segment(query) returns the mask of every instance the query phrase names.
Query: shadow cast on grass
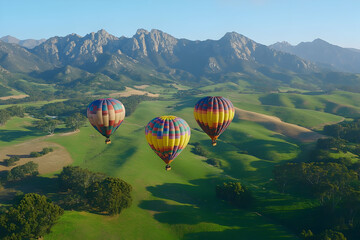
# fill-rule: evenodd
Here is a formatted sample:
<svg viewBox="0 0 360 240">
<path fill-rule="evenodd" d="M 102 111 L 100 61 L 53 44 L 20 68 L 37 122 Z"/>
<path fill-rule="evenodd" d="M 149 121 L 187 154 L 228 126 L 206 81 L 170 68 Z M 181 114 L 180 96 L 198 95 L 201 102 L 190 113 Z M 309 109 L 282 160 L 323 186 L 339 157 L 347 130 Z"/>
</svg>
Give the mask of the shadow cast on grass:
<svg viewBox="0 0 360 240">
<path fill-rule="evenodd" d="M 154 212 L 154 219 L 162 223 L 173 225 L 182 225 L 182 227 L 192 229 L 199 223 L 216 224 L 227 229 L 223 231 L 213 230 L 219 228 L 210 226 L 201 230 L 204 232 L 189 233 L 184 235 L 179 239 L 282 239 L 286 239 L 288 236 L 284 230 L 273 224 L 271 220 L 256 214 L 254 208 L 248 209 L 237 209 L 215 197 L 215 186 L 222 181 L 216 178 L 210 178 L 206 179 L 199 179 L 190 181 L 190 184 L 168 183 L 161 185 L 147 187 L 147 189 L 154 196 L 163 199 L 157 200 L 144 200 L 140 202 L 139 207 Z M 293 235 L 289 234 L 289 239 L 294 239 Z M 266 232 L 259 231 L 259 228 Z M 271 236 L 265 235 L 271 233 Z"/>
<path fill-rule="evenodd" d="M 0 141 L 6 142 L 10 142 L 15 141 L 22 138 L 27 137 L 39 137 L 44 135 L 44 133 L 37 131 L 26 131 L 14 130 L 10 130 L 0 129 Z"/>
<path fill-rule="evenodd" d="M 171 224 L 196 224 L 202 222 L 213 222 L 221 225 L 236 226 L 237 221 L 232 222 L 233 219 L 242 219 L 242 214 L 237 214 L 240 212 L 245 213 L 245 210 L 235 209 L 215 197 L 215 186 L 221 182 L 221 179 L 215 178 L 210 178 L 206 179 L 199 179 L 190 181 L 190 184 L 168 183 L 161 185 L 147 187 L 147 190 L 152 193 L 153 196 L 173 201 L 178 204 L 170 204 L 162 200 L 147 200 L 141 201 L 139 205 L 141 208 L 158 212 L 153 217 L 160 222 Z"/>
<path fill-rule="evenodd" d="M 1 190 L 9 194 L 0 199 L 0 204 L 8 204 L 12 203 L 14 199 L 19 195 L 30 193 L 36 193 L 41 195 L 45 195 L 49 197 L 53 200 L 52 197 L 57 195 L 56 194 L 59 190 L 59 184 L 57 178 L 51 178 L 36 176 L 32 176 L 21 180 L 8 182 L 4 184 L 4 188 L 5 189 Z M 7 174 L 5 173 L 9 171 L 1 171 L 1 175 Z"/>
<path fill-rule="evenodd" d="M 58 192 L 59 188 L 59 183 L 57 178 L 52 178 L 37 176 L 32 176 L 18 181 L 14 181 L 8 182 L 5 185 L 6 188 L 12 188 L 20 191 L 24 193 L 37 193 L 46 195 L 46 194 Z"/>
</svg>

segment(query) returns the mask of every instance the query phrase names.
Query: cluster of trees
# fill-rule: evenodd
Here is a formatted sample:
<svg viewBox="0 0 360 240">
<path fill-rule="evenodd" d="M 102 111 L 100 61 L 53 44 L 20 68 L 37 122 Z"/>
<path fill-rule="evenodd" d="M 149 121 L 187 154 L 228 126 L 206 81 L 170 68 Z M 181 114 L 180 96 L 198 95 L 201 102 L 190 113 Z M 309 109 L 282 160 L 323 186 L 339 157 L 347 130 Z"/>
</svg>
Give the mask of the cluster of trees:
<svg viewBox="0 0 360 240">
<path fill-rule="evenodd" d="M 281 192 L 287 192 L 293 194 L 299 194 L 311 197 L 316 198 L 320 204 L 319 211 L 315 216 L 318 219 L 309 227 L 318 233 L 314 234 L 309 230 L 302 233 L 303 238 L 308 240 L 329 239 L 346 239 L 345 236 L 354 239 L 360 238 L 360 163 L 356 157 L 338 157 L 347 152 L 351 152 L 350 156 L 355 156 L 360 154 L 360 147 L 356 144 L 359 140 L 352 131 L 358 131 L 360 126 L 360 121 L 356 121 L 326 126 L 323 131 L 335 137 L 318 140 L 315 148 L 311 153 L 307 162 L 300 162 L 288 163 L 281 165 L 275 167 L 273 171 L 275 181 Z"/>
<path fill-rule="evenodd" d="M 215 167 L 221 168 L 222 167 L 222 163 L 221 160 L 214 158 L 208 158 L 205 162 Z"/>
<path fill-rule="evenodd" d="M 75 114 L 80 114 L 81 116 L 85 116 L 88 105 L 95 99 L 87 97 L 82 98 L 76 98 L 68 100 L 62 102 L 58 102 L 46 104 L 41 107 L 37 107 L 31 106 L 26 108 L 26 112 L 33 116 L 37 118 L 43 118 L 46 116 L 56 116 L 60 120 L 66 122 L 66 118 L 71 116 L 75 116 Z M 117 99 L 124 104 L 126 111 L 126 116 L 128 116 L 133 112 L 134 112 L 138 104 L 143 101 L 154 100 L 154 98 L 142 95 L 135 95 L 127 97 Z"/>
<path fill-rule="evenodd" d="M 340 232 L 327 229 L 327 230 L 324 231 L 318 234 L 313 234 L 311 230 L 306 230 L 308 231 L 303 230 L 301 234 L 301 237 L 305 240 L 344 240 L 348 239 L 344 236 L 344 234 Z"/>
<path fill-rule="evenodd" d="M 53 135 L 55 131 L 55 130 L 61 123 L 62 122 L 56 119 L 42 119 L 37 121 L 36 121 L 34 125 L 35 127 L 36 128 L 42 131 L 48 133 L 46 134 Z"/>
<path fill-rule="evenodd" d="M 89 209 L 106 213 L 110 215 L 120 214 L 122 209 L 130 207 L 132 202 L 131 193 L 132 189 L 131 185 L 119 178 L 107 177 L 101 173 L 95 173 L 79 167 L 68 166 L 63 168 L 62 172 L 59 175 L 59 179 L 61 190 L 67 192 L 66 197 L 63 199 L 62 204 L 66 209 Z"/>
<path fill-rule="evenodd" d="M 79 129 L 86 124 L 86 122 L 87 118 L 82 114 L 80 113 L 76 113 L 72 115 L 68 117 L 67 117 L 65 121 L 66 127 L 72 129 L 74 131 L 75 131 Z"/>
<path fill-rule="evenodd" d="M 21 159 L 17 156 L 12 156 L 8 159 L 5 159 L 4 162 L 5 165 L 9 167 L 10 166 L 14 166 L 16 162 L 20 160 Z"/>
<path fill-rule="evenodd" d="M 12 106 L 5 109 L 1 109 L 0 112 L 0 125 L 4 125 L 10 118 L 14 116 L 21 117 L 21 118 L 24 117 L 25 111 L 23 107 L 21 106 Z"/>
<path fill-rule="evenodd" d="M 44 196 L 33 193 L 29 193 L 24 195 L 19 201 L 18 203 L 13 206 L 4 213 L 0 215 L 0 238 L 6 240 L 31 239 L 38 239 L 48 233 L 49 233 L 51 228 L 57 221 L 64 212 L 64 210 L 51 202 Z"/>
<path fill-rule="evenodd" d="M 91 98 L 79 98 L 75 99 L 72 99 L 61 102 L 57 102 L 46 104 L 41 107 L 27 107 L 25 111 L 37 118 L 42 118 L 48 115 L 51 116 L 56 116 L 61 119 L 63 119 L 72 115 L 76 113 L 81 113 L 84 115 L 86 114 L 86 110 L 88 105 L 92 100 Z"/>
<path fill-rule="evenodd" d="M 205 150 L 199 142 L 196 142 L 192 144 L 194 147 L 191 151 L 195 154 L 196 154 L 203 157 L 207 157 L 208 155 L 208 151 Z M 222 167 L 222 163 L 221 160 L 214 158 L 208 158 L 205 162 L 212 166 L 220 168 Z"/>
<path fill-rule="evenodd" d="M 199 142 L 196 142 L 192 144 L 195 147 L 192 150 L 193 153 L 200 156 L 206 157 L 208 154 L 208 153 L 202 146 Z"/>
<path fill-rule="evenodd" d="M 303 162 L 299 163 L 288 163 L 274 167 L 274 178 L 276 182 L 281 189 L 282 192 L 299 192 L 305 194 L 310 194 L 314 197 L 318 197 L 321 203 L 324 204 L 330 203 L 335 204 L 342 200 L 345 195 L 349 195 L 351 191 L 356 190 L 350 185 L 355 182 L 358 181 L 359 177 L 357 172 L 343 164 L 332 162 L 310 162 L 306 163 Z M 332 205 L 334 209 L 337 205 Z"/>
<path fill-rule="evenodd" d="M 26 112 L 41 120 L 35 121 L 34 127 L 50 135 L 54 134 L 55 130 L 62 124 L 65 123 L 66 127 L 71 129 L 75 131 L 79 129 L 86 124 L 87 118 L 85 117 L 88 104 L 94 99 L 86 98 L 80 99 L 73 99 L 62 102 L 50 103 L 43 106 L 39 108 L 35 107 L 30 107 L 26 108 Z M 134 95 L 129 97 L 119 99 L 124 105 L 126 109 L 126 116 L 128 116 L 133 112 L 134 112 L 139 103 L 146 100 L 153 100 L 155 99 L 147 96 Z M 57 119 L 48 118 L 45 116 L 55 116 Z"/>
<path fill-rule="evenodd" d="M 239 208 L 245 208 L 249 207 L 253 204 L 254 200 L 252 193 L 247 187 L 243 185 L 239 182 L 225 182 L 216 186 L 216 196 L 220 199 L 224 200 L 235 206 Z"/>
<path fill-rule="evenodd" d="M 49 134 L 49 135 L 53 135 L 58 126 L 62 124 L 63 122 L 59 120 L 55 119 L 45 118 L 35 122 L 34 126 L 38 129 Z M 78 130 L 78 129 L 86 124 L 86 120 L 87 120 L 85 116 L 79 113 L 75 113 L 65 119 L 65 123 L 66 127 L 71 129 L 74 131 Z"/>
<path fill-rule="evenodd" d="M 180 98 L 191 97 L 199 94 L 204 93 L 204 91 L 197 89 L 189 89 L 187 90 L 178 90 L 177 93 L 174 94 L 174 98 Z"/>
<path fill-rule="evenodd" d="M 39 157 L 40 157 L 47 154 L 51 152 L 53 152 L 53 148 L 49 147 L 45 147 L 47 148 L 43 148 L 43 150 L 39 152 L 32 152 L 30 153 L 30 157 L 34 158 Z"/>
<path fill-rule="evenodd" d="M 344 121 L 340 123 L 332 125 L 328 125 L 324 127 L 324 133 L 335 138 L 338 138 L 346 140 L 350 142 L 359 143 L 360 143 L 360 119 L 356 119 L 352 121 Z"/>
<path fill-rule="evenodd" d="M 23 165 L 17 166 L 11 169 L 10 171 L 6 172 L 6 174 L 3 180 L 8 181 L 15 181 L 23 179 L 29 176 L 35 176 L 39 174 L 38 169 L 38 164 L 35 163 L 31 161 Z"/>
</svg>

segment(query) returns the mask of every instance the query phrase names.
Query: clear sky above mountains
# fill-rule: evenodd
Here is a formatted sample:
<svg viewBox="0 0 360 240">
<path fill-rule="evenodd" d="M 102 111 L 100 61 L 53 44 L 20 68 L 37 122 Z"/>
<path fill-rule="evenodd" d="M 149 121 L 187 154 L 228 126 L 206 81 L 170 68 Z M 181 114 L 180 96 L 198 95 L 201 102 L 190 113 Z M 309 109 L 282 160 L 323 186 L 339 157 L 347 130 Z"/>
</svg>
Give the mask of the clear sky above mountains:
<svg viewBox="0 0 360 240">
<path fill-rule="evenodd" d="M 135 1 L 113 0 L 32 0 L 0 0 L 0 37 L 10 35 L 20 39 L 35 39 L 48 38 L 54 36 L 64 36 L 71 33 L 82 35 L 103 29 L 116 36 L 132 36 L 140 27 L 148 30 L 158 29 L 168 33 L 178 38 L 186 38 L 192 40 L 219 39 L 227 32 L 236 31 L 260 43 L 267 45 L 284 40 L 294 44 L 304 41 L 311 41 L 318 37 L 333 44 L 345 47 L 360 48 L 360 1 L 356 0 L 175 0 L 139 0 Z"/>
</svg>

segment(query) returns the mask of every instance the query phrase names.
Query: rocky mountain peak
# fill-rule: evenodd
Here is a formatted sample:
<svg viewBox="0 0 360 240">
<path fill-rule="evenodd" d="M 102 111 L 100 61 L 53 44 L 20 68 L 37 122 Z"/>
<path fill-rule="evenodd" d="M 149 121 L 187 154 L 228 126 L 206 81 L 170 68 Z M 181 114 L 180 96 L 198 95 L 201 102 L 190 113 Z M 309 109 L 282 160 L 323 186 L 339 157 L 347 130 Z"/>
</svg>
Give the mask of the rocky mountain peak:
<svg viewBox="0 0 360 240">
<path fill-rule="evenodd" d="M 106 31 L 103 29 L 102 29 L 96 32 L 91 32 L 91 33 L 86 35 L 84 38 L 87 39 L 95 40 L 99 41 L 106 42 L 109 40 L 117 40 L 118 38 L 110 34 Z"/>
<path fill-rule="evenodd" d="M 149 33 L 147 30 L 143 29 L 139 29 L 135 32 L 137 33 L 133 36 L 135 37 L 137 35 L 144 35 L 145 33 L 145 35 Z"/>
<path fill-rule="evenodd" d="M 284 46 L 288 46 L 291 47 L 292 46 L 289 42 L 285 41 L 280 41 L 282 42 L 278 42 L 274 44 L 280 44 Z"/>
<path fill-rule="evenodd" d="M 329 43 L 319 38 L 317 38 L 313 40 L 313 43 L 324 43 L 329 44 Z"/>
<path fill-rule="evenodd" d="M 249 41 L 253 41 L 248 38 L 238 33 L 233 31 L 234 32 L 227 32 L 220 40 L 236 41 L 240 41 L 244 43 L 248 42 Z"/>
<path fill-rule="evenodd" d="M 144 56 L 148 56 L 149 52 L 153 52 L 158 53 L 158 52 L 172 54 L 173 52 L 174 47 L 177 43 L 177 39 L 168 34 L 156 29 L 152 29 L 150 32 L 144 29 L 138 29 L 136 33 L 133 37 L 132 49 L 141 51 Z"/>
<path fill-rule="evenodd" d="M 257 43 L 246 37 L 238 33 L 234 32 L 228 32 L 218 41 L 225 45 L 229 47 L 228 52 L 230 51 L 232 52 L 232 56 L 239 59 L 248 60 L 255 60 L 252 56 L 258 45 Z"/>
</svg>

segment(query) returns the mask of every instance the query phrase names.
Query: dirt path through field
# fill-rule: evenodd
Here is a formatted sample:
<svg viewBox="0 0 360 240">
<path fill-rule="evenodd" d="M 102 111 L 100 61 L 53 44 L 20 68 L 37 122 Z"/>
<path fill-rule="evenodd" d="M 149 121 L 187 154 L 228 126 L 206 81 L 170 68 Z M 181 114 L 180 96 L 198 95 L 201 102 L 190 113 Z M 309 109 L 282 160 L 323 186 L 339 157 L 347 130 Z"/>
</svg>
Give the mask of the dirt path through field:
<svg viewBox="0 0 360 240">
<path fill-rule="evenodd" d="M 60 170 L 65 166 L 71 164 L 73 161 L 70 155 L 66 149 L 62 146 L 58 144 L 46 141 L 50 136 L 45 136 L 18 144 L 13 146 L 5 147 L 0 149 L 0 171 L 9 170 L 14 167 L 8 167 L 3 164 L 3 161 L 11 156 L 19 156 L 21 160 L 17 162 L 15 166 L 16 166 L 22 165 L 30 161 L 32 161 L 39 164 L 39 173 L 42 174 L 54 172 Z M 43 156 L 35 158 L 30 158 L 29 155 L 32 152 L 40 152 L 44 147 L 49 147 L 53 148 L 53 152 L 51 152 Z"/>
<path fill-rule="evenodd" d="M 276 117 L 258 113 L 244 110 L 235 107 L 235 117 L 242 120 L 246 120 L 260 123 L 270 130 L 277 132 L 288 137 L 293 138 L 302 142 L 310 142 L 315 141 L 320 138 L 324 137 L 324 136 L 311 130 L 297 125 L 284 122 L 280 119 Z"/>
</svg>

